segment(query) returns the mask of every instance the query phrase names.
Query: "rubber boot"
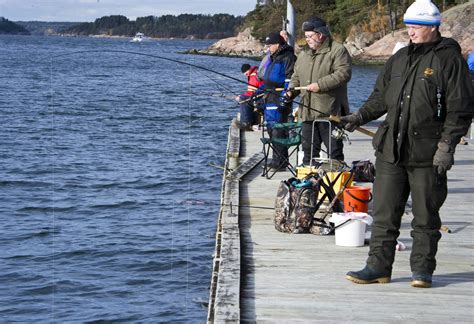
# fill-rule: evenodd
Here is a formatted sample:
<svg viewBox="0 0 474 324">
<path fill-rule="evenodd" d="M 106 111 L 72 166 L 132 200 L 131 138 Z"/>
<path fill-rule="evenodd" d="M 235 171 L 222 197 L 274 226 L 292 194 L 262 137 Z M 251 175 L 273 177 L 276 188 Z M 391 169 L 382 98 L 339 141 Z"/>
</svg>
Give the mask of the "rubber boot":
<svg viewBox="0 0 474 324">
<path fill-rule="evenodd" d="M 411 286 L 417 288 L 430 288 L 432 284 L 432 274 L 425 272 L 414 272 L 413 271 L 412 276 Z"/>
<path fill-rule="evenodd" d="M 380 271 L 370 268 L 367 265 L 365 268 L 359 271 L 349 271 L 346 275 L 346 279 L 358 284 L 382 283 L 389 283 L 391 279 L 391 273 Z"/>
</svg>

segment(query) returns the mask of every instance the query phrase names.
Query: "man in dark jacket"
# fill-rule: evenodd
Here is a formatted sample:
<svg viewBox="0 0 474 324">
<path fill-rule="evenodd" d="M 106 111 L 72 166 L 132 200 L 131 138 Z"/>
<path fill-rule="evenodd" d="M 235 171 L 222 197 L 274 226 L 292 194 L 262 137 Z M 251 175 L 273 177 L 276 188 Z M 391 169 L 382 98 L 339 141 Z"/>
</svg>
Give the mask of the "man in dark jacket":
<svg viewBox="0 0 474 324">
<path fill-rule="evenodd" d="M 281 92 L 274 91 L 277 88 L 284 88 L 289 81 L 291 77 L 296 59 L 293 48 L 289 46 L 281 35 L 277 32 L 272 32 L 266 37 L 265 42 L 269 47 L 269 56 L 267 64 L 261 71 L 264 88 L 266 92 L 266 102 L 264 116 L 270 136 L 281 138 L 287 137 L 285 129 L 273 129 L 274 123 L 288 122 L 288 116 L 291 112 L 291 102 L 287 102 Z M 279 145 L 274 145 L 276 150 L 278 150 L 278 154 L 273 153 L 272 161 L 269 163 L 269 167 L 277 170 L 286 167 L 286 163 L 285 158 L 288 157 L 288 150 L 285 146 Z"/>
<path fill-rule="evenodd" d="M 379 127 L 373 141 L 376 158 L 377 175 L 374 186 L 374 217 L 368 258 L 364 270 L 347 272 L 347 279 L 359 284 L 376 283 L 386 283 L 390 281 L 401 220 L 409 194 L 411 194 L 413 216 L 411 236 L 413 240 L 410 262 L 412 274 L 412 287 L 431 288 L 432 275 L 436 267 L 436 255 L 440 233 L 441 222 L 439 211 L 447 195 L 447 172 L 453 164 L 456 145 L 469 126 L 473 111 L 473 93 L 469 81 L 467 66 L 461 54 L 460 47 L 453 39 L 441 37 L 438 29 L 441 21 L 439 10 L 428 0 L 417 0 L 406 12 L 404 19 L 411 41 L 409 45 L 395 53 L 387 62 L 377 81 L 373 92 L 359 111 L 341 119 L 347 130 L 352 131 L 357 127 L 386 114 L 385 120 Z"/>
</svg>

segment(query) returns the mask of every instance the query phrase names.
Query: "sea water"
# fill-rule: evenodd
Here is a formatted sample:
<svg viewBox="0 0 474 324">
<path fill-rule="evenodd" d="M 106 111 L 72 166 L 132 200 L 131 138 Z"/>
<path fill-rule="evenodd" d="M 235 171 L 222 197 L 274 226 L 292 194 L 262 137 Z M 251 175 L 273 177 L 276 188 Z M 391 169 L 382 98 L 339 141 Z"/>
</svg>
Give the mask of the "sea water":
<svg viewBox="0 0 474 324">
<path fill-rule="evenodd" d="M 242 63 L 259 64 L 246 59 L 183 55 L 178 53 L 187 49 L 208 47 L 212 41 L 153 40 L 135 44 L 124 38 L 10 36 L 0 35 L 0 222 L 0 318 L 2 322 L 96 322 L 100 321 L 149 323 L 166 322 L 204 322 L 206 317 L 222 174 L 220 167 L 224 162 L 228 128 L 238 109 L 230 98 L 245 90 L 245 85 L 216 74 L 147 55 L 159 56 L 202 66 L 245 81 L 239 69 Z M 349 89 L 352 109 L 358 108 L 369 94 L 379 69 L 375 67 L 355 67 Z"/>
</svg>

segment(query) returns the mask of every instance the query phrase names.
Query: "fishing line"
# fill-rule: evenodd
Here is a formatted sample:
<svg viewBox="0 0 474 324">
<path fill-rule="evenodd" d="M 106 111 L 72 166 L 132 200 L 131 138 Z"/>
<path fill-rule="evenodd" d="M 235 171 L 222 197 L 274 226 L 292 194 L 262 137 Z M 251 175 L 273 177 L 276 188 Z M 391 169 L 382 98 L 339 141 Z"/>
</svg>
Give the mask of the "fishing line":
<svg viewBox="0 0 474 324">
<path fill-rule="evenodd" d="M 247 85 L 248 82 L 205 67 L 183 61 L 162 56 L 144 53 L 130 51 L 120 50 L 85 50 L 81 51 L 76 51 L 68 53 L 60 54 L 52 56 L 51 59 L 56 58 L 75 55 L 79 54 L 90 53 L 117 53 L 137 55 L 142 56 L 165 60 L 176 63 L 189 66 L 197 69 L 196 71 L 200 72 L 199 70 L 207 71 L 238 82 Z M 210 95 L 217 97 L 221 97 L 230 100 L 234 100 L 234 97 L 237 95 L 236 92 L 225 86 L 209 76 L 203 73 L 200 73 L 209 79 L 217 85 L 216 88 L 221 91 Z M 219 88 L 225 89 L 227 93 L 232 93 L 232 97 L 227 95 Z M 191 90 L 186 92 L 196 95 L 203 95 L 203 93 L 193 93 Z"/>
<path fill-rule="evenodd" d="M 186 91 L 185 93 L 191 94 L 196 96 L 200 96 L 204 95 L 210 97 L 217 97 L 222 98 L 227 100 L 231 100 L 238 104 L 235 100 L 235 95 L 226 95 L 225 93 L 221 92 L 216 92 L 202 93 L 204 92 L 199 93 L 191 91 Z"/>
<path fill-rule="evenodd" d="M 196 70 L 196 71 L 210 80 L 216 84 L 216 88 L 218 88 L 222 94 L 222 96 L 224 96 L 223 92 L 225 92 L 220 89 L 221 88 L 227 91 L 228 92 L 233 94 L 234 96 L 238 94 L 233 90 L 221 83 L 220 83 L 216 80 L 212 78 L 208 75 L 199 70 Z"/>
<path fill-rule="evenodd" d="M 120 50 L 110 50 L 104 49 L 102 50 L 90 50 L 76 51 L 52 56 L 52 58 L 56 58 L 74 55 L 88 53 L 118 53 L 129 54 L 148 57 L 165 60 L 176 63 L 185 65 L 199 69 L 219 75 L 237 82 L 242 83 L 247 85 L 247 81 L 242 80 L 225 74 L 205 67 L 190 63 L 162 56 L 144 53 L 130 51 Z"/>
<path fill-rule="evenodd" d="M 235 207 L 244 208 L 263 209 L 268 210 L 272 210 L 276 209 L 274 207 L 266 206 L 244 205 L 239 205 L 220 203 L 218 201 L 210 200 L 202 200 L 188 199 L 186 200 L 175 200 L 176 203 L 186 205 L 208 206 Z"/>
<path fill-rule="evenodd" d="M 88 53 L 119 53 L 136 55 L 160 59 L 172 62 L 189 66 L 205 71 L 213 73 L 246 85 L 248 84 L 248 82 L 228 75 L 205 67 L 190 63 L 162 56 L 144 53 L 130 51 L 120 50 L 85 50 L 81 51 L 76 51 L 52 56 L 52 58 L 56 58 L 74 55 Z M 329 117 L 330 115 L 312 107 L 304 104 L 300 102 L 293 100 L 293 102 L 297 104 L 324 115 Z M 285 97 L 273 89 L 265 89 L 265 92 L 271 92 L 276 94 L 281 98 Z M 211 77 L 211 80 L 215 82 Z M 218 84 L 221 86 L 223 84 Z"/>
</svg>

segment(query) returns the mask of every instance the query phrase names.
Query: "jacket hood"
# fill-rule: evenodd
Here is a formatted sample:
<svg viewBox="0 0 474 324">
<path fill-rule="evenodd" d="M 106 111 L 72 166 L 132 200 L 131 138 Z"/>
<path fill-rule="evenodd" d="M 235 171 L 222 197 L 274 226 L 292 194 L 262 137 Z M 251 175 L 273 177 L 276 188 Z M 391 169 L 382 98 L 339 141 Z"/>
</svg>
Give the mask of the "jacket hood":
<svg viewBox="0 0 474 324">
<path fill-rule="evenodd" d="M 458 42 L 455 40 L 451 38 L 448 38 L 442 37 L 441 40 L 437 46 L 436 45 L 436 50 L 444 49 L 447 48 L 451 48 L 461 53 L 461 48 Z"/>
</svg>

